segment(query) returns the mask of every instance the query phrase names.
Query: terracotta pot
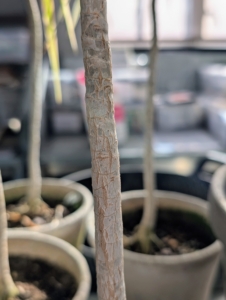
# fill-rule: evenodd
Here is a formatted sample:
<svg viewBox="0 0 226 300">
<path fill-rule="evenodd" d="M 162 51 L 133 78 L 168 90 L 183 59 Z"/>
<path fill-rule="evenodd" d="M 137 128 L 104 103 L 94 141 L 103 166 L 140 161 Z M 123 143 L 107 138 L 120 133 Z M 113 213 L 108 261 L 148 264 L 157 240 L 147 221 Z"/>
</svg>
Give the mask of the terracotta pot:
<svg viewBox="0 0 226 300">
<path fill-rule="evenodd" d="M 53 201 L 62 200 L 67 193 L 75 191 L 80 193 L 82 195 L 83 199 L 81 206 L 74 212 L 64 218 L 57 223 L 53 222 L 53 223 L 46 224 L 35 227 L 23 228 L 28 231 L 36 231 L 44 233 L 58 237 L 72 244 L 80 245 L 83 241 L 82 236 L 84 237 L 84 234 L 79 234 L 85 230 L 85 226 L 86 218 L 91 209 L 93 205 L 93 199 L 92 195 L 88 189 L 82 185 L 77 183 L 72 183 L 71 181 L 63 179 L 52 179 L 44 178 L 43 181 L 42 190 L 42 194 L 43 198 L 47 198 Z M 4 183 L 4 188 L 5 196 L 7 203 L 8 203 L 16 199 L 19 199 L 25 195 L 28 184 L 28 179 L 22 179 Z M 12 228 L 14 229 L 9 229 L 10 231 L 19 230 L 19 228 Z"/>
<path fill-rule="evenodd" d="M 85 300 L 88 298 L 90 289 L 90 275 L 88 267 L 86 261 L 82 255 L 78 250 L 67 243 L 58 238 L 39 233 L 32 234 L 23 230 L 16 231 L 8 231 L 9 255 L 14 256 L 25 256 L 36 259 L 41 259 L 55 266 L 60 267 L 69 272 L 73 276 L 75 280 L 78 285 L 77 291 L 72 300 Z"/>
<path fill-rule="evenodd" d="M 205 300 L 209 299 L 210 294 L 214 281 L 222 250 L 222 243 L 216 240 L 206 248 L 191 253 L 171 256 L 148 255 L 136 253 L 128 250 L 124 250 L 125 270 L 125 276 L 127 295 L 127 300 L 148 300 L 152 299 L 157 300 Z M 208 204 L 202 200 L 194 197 L 172 192 L 156 191 L 155 195 L 158 200 L 158 205 L 160 209 L 180 210 L 185 214 L 189 212 L 193 213 L 201 219 L 204 225 L 208 220 Z M 123 213 L 135 210 L 142 207 L 145 192 L 141 190 L 139 191 L 131 191 L 122 193 L 122 207 Z M 88 239 L 92 246 L 95 242 L 94 223 L 94 217 L 92 212 L 87 220 L 88 232 Z"/>
</svg>

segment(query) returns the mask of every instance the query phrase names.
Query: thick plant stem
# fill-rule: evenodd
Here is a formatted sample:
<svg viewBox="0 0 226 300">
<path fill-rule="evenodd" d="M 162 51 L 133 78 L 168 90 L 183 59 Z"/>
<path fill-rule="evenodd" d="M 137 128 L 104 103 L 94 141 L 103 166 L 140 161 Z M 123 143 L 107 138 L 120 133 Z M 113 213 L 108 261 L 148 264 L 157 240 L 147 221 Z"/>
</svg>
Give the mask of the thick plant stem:
<svg viewBox="0 0 226 300">
<path fill-rule="evenodd" d="M 0 174 L 0 300 L 7 300 L 11 297 L 15 297 L 19 292 L 12 279 L 10 272 L 8 253 L 8 247 L 7 228 L 6 209 L 5 204 L 5 200 L 2 181 L 1 172 Z"/>
<path fill-rule="evenodd" d="M 41 188 L 42 182 L 40 164 L 40 143 L 41 127 L 42 105 L 42 70 L 43 48 L 42 26 L 39 8 L 36 0 L 28 0 L 29 12 L 32 31 L 31 38 L 32 36 L 32 52 L 33 56 L 32 61 L 32 76 L 31 83 L 32 81 L 31 111 L 29 141 L 28 169 L 29 175 L 29 185 L 27 191 L 27 197 L 28 203 L 30 207 L 35 209 L 40 203 L 41 195 Z"/>
<path fill-rule="evenodd" d="M 156 69 L 156 62 L 158 49 L 157 40 L 157 26 L 156 21 L 155 0 L 152 0 L 151 6 L 153 25 L 153 37 L 152 48 L 150 52 L 150 73 L 148 83 L 148 90 L 145 113 L 146 111 L 145 137 L 145 144 L 144 163 L 144 186 L 146 191 L 146 195 L 144 203 L 144 209 L 142 218 L 139 229 L 140 242 L 144 252 L 147 253 L 149 252 L 150 241 L 148 241 L 147 236 L 150 235 L 154 228 L 156 219 L 156 201 L 153 194 L 155 183 L 154 177 L 153 156 L 153 150 L 152 145 L 154 117 L 154 100 Z"/>
<path fill-rule="evenodd" d="M 125 292 L 123 258 L 123 232 L 121 210 L 121 192 L 118 145 L 115 126 L 113 96 L 112 75 L 111 54 L 108 37 L 108 27 L 106 13 L 106 0 L 81 0 L 81 10 L 82 42 L 86 81 L 86 105 L 89 133 L 90 144 L 92 160 L 92 181 L 94 198 L 96 245 L 96 264 L 97 274 L 98 296 L 98 300 L 122 300 L 126 299 Z"/>
</svg>

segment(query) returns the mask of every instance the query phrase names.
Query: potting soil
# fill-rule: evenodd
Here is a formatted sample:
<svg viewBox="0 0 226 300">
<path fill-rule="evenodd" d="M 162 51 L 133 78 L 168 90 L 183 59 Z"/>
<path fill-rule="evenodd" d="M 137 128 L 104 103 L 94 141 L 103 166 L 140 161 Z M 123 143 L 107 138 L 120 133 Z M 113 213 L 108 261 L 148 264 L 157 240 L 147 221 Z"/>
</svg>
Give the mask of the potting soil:
<svg viewBox="0 0 226 300">
<path fill-rule="evenodd" d="M 153 240 L 150 239 L 151 247 L 150 254 L 155 255 L 177 255 L 190 253 L 204 248 L 208 246 L 216 240 L 209 226 L 206 221 L 196 214 L 174 210 L 163 210 L 159 209 L 155 230 L 155 234 L 161 241 L 161 246 Z M 124 234 L 128 236 L 132 235 L 137 228 L 142 216 L 142 208 L 134 212 L 127 213 L 123 215 Z M 141 253 L 140 247 L 138 243 L 134 243 L 133 245 L 129 246 L 129 250 Z"/>
<path fill-rule="evenodd" d="M 58 267 L 37 259 L 33 259 L 21 256 L 16 257 L 12 256 L 10 259 L 10 264 L 11 272 L 13 279 L 19 290 L 20 295 L 11 300 L 71 300 L 75 294 L 77 289 L 77 285 L 72 275 L 66 271 Z"/>
</svg>

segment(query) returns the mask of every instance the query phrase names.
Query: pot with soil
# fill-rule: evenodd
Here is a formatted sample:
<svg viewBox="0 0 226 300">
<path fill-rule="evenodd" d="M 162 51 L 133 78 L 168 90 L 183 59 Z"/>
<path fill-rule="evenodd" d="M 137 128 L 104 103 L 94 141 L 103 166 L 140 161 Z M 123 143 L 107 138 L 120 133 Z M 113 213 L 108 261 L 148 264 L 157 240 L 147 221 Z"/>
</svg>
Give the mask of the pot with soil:
<svg viewBox="0 0 226 300">
<path fill-rule="evenodd" d="M 72 183 L 71 181 L 62 179 L 51 179 L 45 178 L 42 182 L 42 189 L 41 194 L 43 199 L 48 205 L 36 214 L 26 210 L 26 202 L 21 205 L 21 200 L 25 195 L 29 184 L 28 180 L 24 179 L 8 182 L 4 184 L 4 190 L 7 206 L 8 227 L 15 229 L 22 227 L 27 230 L 32 231 L 37 231 L 55 236 L 67 241 L 72 244 L 79 246 L 83 242 L 86 218 L 93 205 L 93 199 L 92 195 L 88 189 L 79 183 Z M 22 207 L 24 211 L 20 211 Z"/>
<path fill-rule="evenodd" d="M 5 184 L 5 195 L 7 203 L 8 219 L 10 227 L 24 227 L 59 237 L 78 246 L 83 242 L 84 232 L 84 223 L 87 215 L 92 206 L 92 195 L 86 188 L 78 184 L 69 186 L 71 182 L 58 179 L 42 179 L 40 160 L 41 130 L 43 103 L 42 79 L 43 73 L 42 69 L 43 61 L 43 30 L 39 6 L 36 0 L 28 0 L 27 2 L 31 33 L 31 72 L 30 99 L 29 108 L 30 116 L 28 140 L 28 155 L 27 159 L 28 179 L 12 181 Z M 42 1 L 42 9 L 44 18 L 48 15 L 45 1 Z"/>
<path fill-rule="evenodd" d="M 173 299 L 176 300 L 208 300 L 210 295 L 221 254 L 222 246 L 220 242 L 216 240 L 210 228 L 208 221 L 208 204 L 197 198 L 177 193 L 170 192 L 156 191 L 154 196 L 157 200 L 158 210 L 158 214 L 155 229 L 157 240 L 152 239 L 152 252 L 148 254 L 141 254 L 138 245 L 134 244 L 124 250 L 125 270 L 125 277 L 127 296 L 128 300 L 133 300 L 137 299 L 146 300 L 150 299 L 169 300 Z M 140 191 L 122 192 L 122 203 L 124 235 L 128 236 L 132 235 L 134 230 L 141 220 L 145 191 Z M 88 227 L 88 240 L 93 247 L 95 239 L 94 234 L 93 216 L 91 213 L 87 221 Z"/>
<path fill-rule="evenodd" d="M 83 256 L 73 247 L 67 243 L 55 237 L 49 236 L 39 233 L 32 234 L 23 230 L 11 231 L 8 234 L 9 258 L 12 277 L 21 295 L 11 299 L 15 300 L 84 300 L 88 298 L 90 287 L 90 276 L 87 264 Z"/>
<path fill-rule="evenodd" d="M 197 175 L 198 171 L 201 167 L 199 166 L 195 174 L 188 177 L 176 174 L 164 173 L 156 172 L 156 185 L 158 190 L 177 192 L 204 199 L 206 200 L 209 186 L 209 184 L 199 179 Z M 121 187 L 121 192 L 143 189 L 143 165 L 123 165 L 120 167 Z M 72 173 L 64 177 L 64 179 L 71 180 L 79 183 L 85 186 L 92 192 L 92 180 L 91 176 L 92 172 L 91 169 L 84 170 Z M 82 250 L 83 254 L 87 260 L 92 276 L 92 291 L 95 292 L 96 288 L 95 258 L 93 250 L 90 246 L 87 240 Z M 221 286 L 221 278 L 219 275 L 219 279 L 217 283 Z"/>
</svg>

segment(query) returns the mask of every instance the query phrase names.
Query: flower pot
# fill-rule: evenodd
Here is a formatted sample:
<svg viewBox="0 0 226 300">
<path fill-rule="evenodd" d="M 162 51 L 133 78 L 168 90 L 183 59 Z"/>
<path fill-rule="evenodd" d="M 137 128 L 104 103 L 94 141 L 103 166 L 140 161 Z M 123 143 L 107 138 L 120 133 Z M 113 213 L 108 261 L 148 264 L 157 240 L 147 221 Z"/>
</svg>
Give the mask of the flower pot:
<svg viewBox="0 0 226 300">
<path fill-rule="evenodd" d="M 80 184 L 76 183 L 72 183 L 71 181 L 62 179 L 50 179 L 47 178 L 43 179 L 42 192 L 43 199 L 48 198 L 48 200 L 59 203 L 67 193 L 75 191 L 80 193 L 83 199 L 80 207 L 74 212 L 63 218 L 57 222 L 52 222 L 47 224 L 26 228 L 22 228 L 28 231 L 36 231 L 44 233 L 58 237 L 72 244 L 80 245 L 83 241 L 81 236 L 85 236 L 80 234 L 85 228 L 85 224 L 86 218 L 92 207 L 93 203 L 93 199 L 92 195 L 88 189 Z M 19 199 L 25 195 L 27 189 L 28 183 L 28 179 L 17 180 L 8 182 L 4 184 L 4 190 L 7 204 L 16 199 Z M 13 231 L 21 228 L 14 228 L 8 230 Z"/>
<path fill-rule="evenodd" d="M 206 200 L 208 191 L 209 183 L 203 181 L 198 178 L 199 172 L 202 167 L 202 163 L 198 166 L 194 176 L 187 177 L 179 175 L 166 173 L 156 173 L 156 182 L 158 190 L 165 190 L 179 192 L 189 195 L 195 196 Z M 138 190 L 143 189 L 143 165 L 122 165 L 120 169 L 121 177 L 121 188 L 122 192 L 133 190 Z M 65 179 L 80 183 L 92 191 L 91 169 L 84 170 L 72 173 L 64 177 Z M 93 249 L 90 248 L 88 244 L 83 248 L 83 254 L 87 260 L 91 272 L 92 278 L 92 291 L 95 292 L 96 290 L 96 279 L 94 255 Z M 219 281 L 221 286 L 221 280 L 217 280 Z"/>
<path fill-rule="evenodd" d="M 209 195 L 210 207 L 210 218 L 213 229 L 217 237 L 223 242 L 225 248 L 226 246 L 226 195 L 225 191 L 226 175 L 226 165 L 223 165 L 216 171 L 212 179 L 210 191 Z M 224 273 L 225 296 L 226 294 L 226 252 L 224 247 L 224 258 L 223 262 L 224 268 Z"/>
<path fill-rule="evenodd" d="M 137 299 L 142 300 L 156 299 L 161 300 L 208 300 L 214 281 L 222 250 L 222 244 L 217 239 L 208 246 L 200 250 L 185 254 L 165 256 L 159 255 L 149 255 L 141 254 L 127 250 L 124 251 L 125 271 L 125 278 L 128 300 L 133 300 Z M 178 211 L 183 215 L 192 214 L 194 217 L 192 222 L 198 220 L 197 229 L 203 228 L 207 228 L 208 220 L 208 204 L 197 198 L 177 193 L 170 192 L 156 191 L 155 195 L 158 201 L 158 208 L 164 210 Z M 142 191 L 131 191 L 122 193 L 122 208 L 123 214 L 134 211 L 142 207 L 145 193 Z M 88 239 L 91 245 L 94 245 L 95 240 L 94 229 L 94 217 L 92 213 L 87 220 L 88 232 Z M 208 229 L 211 236 L 211 229 Z"/>
<path fill-rule="evenodd" d="M 221 167 L 215 172 L 215 173 L 212 180 L 211 185 L 209 197 L 210 203 L 210 219 L 214 230 L 218 238 L 222 241 L 225 246 L 226 244 L 226 195 L 225 191 L 226 175 L 226 165 L 225 165 Z"/>
<path fill-rule="evenodd" d="M 82 245 L 82 247 L 81 251 L 86 260 L 89 267 L 89 268 L 91 275 L 92 280 L 91 281 L 91 291 L 92 293 L 96 293 L 97 292 L 97 288 L 96 271 L 95 256 L 95 252 L 93 247 L 89 247 L 91 246 L 86 244 L 84 245 Z"/>
<path fill-rule="evenodd" d="M 201 198 L 206 200 L 209 186 L 209 183 L 203 181 L 198 178 L 199 172 L 202 166 L 200 165 L 194 175 L 188 177 L 180 175 L 167 173 L 156 172 L 156 181 L 157 189 L 160 190 L 172 191 L 182 193 L 193 196 Z M 143 189 L 143 165 L 122 165 L 120 169 L 121 177 L 121 188 L 122 192 L 133 190 L 138 190 Z M 91 173 L 91 169 L 88 169 L 72 173 L 64 177 L 64 179 L 72 180 L 72 181 L 80 183 L 92 191 Z"/>
<path fill-rule="evenodd" d="M 23 230 L 13 231 L 12 230 L 8 232 L 9 254 L 11 256 L 23 256 L 28 257 L 34 259 L 39 259 L 52 265 L 59 267 L 68 272 L 72 275 L 74 279 L 77 284 L 77 289 L 76 293 L 71 300 L 83 300 L 87 299 L 89 295 L 90 285 L 90 275 L 89 271 L 88 266 L 84 258 L 78 250 L 67 243 L 55 237 L 49 236 L 39 233 L 32 234 Z M 18 272 L 23 272 L 23 269 Z"/>
</svg>

